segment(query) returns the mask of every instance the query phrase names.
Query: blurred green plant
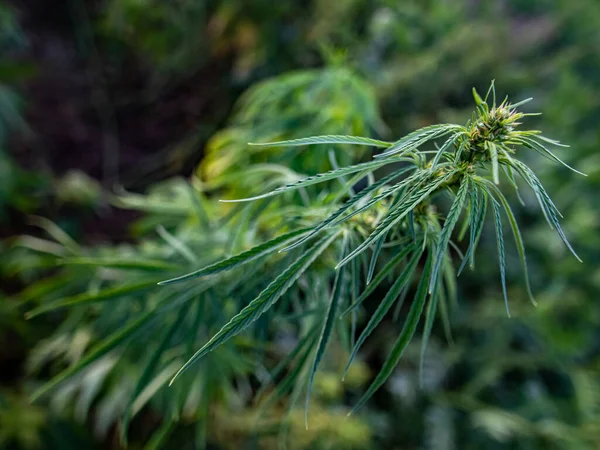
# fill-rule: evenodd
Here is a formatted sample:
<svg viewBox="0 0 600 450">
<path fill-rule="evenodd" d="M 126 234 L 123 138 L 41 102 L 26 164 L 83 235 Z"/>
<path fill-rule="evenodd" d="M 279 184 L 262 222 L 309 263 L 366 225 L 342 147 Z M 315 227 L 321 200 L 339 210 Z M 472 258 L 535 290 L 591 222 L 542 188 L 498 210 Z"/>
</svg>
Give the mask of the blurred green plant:
<svg viewBox="0 0 600 450">
<path fill-rule="evenodd" d="M 341 346 L 350 355 L 346 373 L 363 343 L 394 305 L 398 314 L 416 279 L 418 285 L 403 326 L 387 361 L 353 409 L 360 408 L 391 375 L 424 316 L 421 362 L 438 310 L 449 333 L 449 309 L 456 301 L 455 269 L 450 252 L 454 248 L 465 264 L 473 265 L 488 206 L 493 209 L 501 277 L 506 302 L 504 247 L 501 210 L 507 215 L 524 271 L 526 266 L 523 242 L 513 214 L 498 184 L 516 187 L 514 174 L 518 174 L 535 194 L 548 221 L 570 248 L 558 222 L 559 213 L 534 173 L 514 155 L 518 148 L 528 148 L 561 163 L 546 146 L 559 144 L 533 131 L 519 131 L 520 120 L 527 117 L 505 99 L 497 104 L 493 83 L 484 100 L 474 91 L 477 110 L 466 126 L 445 124 L 422 128 L 393 143 L 364 137 L 328 135 L 260 145 L 269 147 L 306 146 L 311 144 L 376 146 L 385 149 L 372 160 L 301 179 L 291 168 L 280 172 L 289 174 L 282 187 L 251 198 L 259 206 L 243 213 L 204 195 L 200 184 L 175 180 L 155 188 L 150 195 L 125 194 L 116 200 L 119 205 L 148 213 L 139 226 L 140 244 L 133 246 L 82 248 L 52 223 L 41 219 L 37 222 L 56 242 L 24 237 L 19 243 L 63 268 L 52 278 L 33 284 L 20 297 L 29 306 L 28 318 L 67 311 L 62 326 L 30 356 L 30 370 L 35 373 L 50 365 L 63 371 L 32 394 L 35 399 L 51 393 L 54 405 L 75 405 L 75 413 L 84 419 L 97 397 L 96 431 L 102 435 L 119 419 L 122 439 L 126 441 L 130 421 L 147 406 L 164 412 L 164 424 L 154 439 L 165 439 L 175 423 L 196 423 L 199 443 L 205 439 L 211 409 L 223 403 L 242 412 L 257 398 L 262 416 L 285 400 L 292 431 L 297 400 L 305 390 L 307 425 L 308 401 L 313 384 L 325 390 L 324 380 L 316 377 L 331 337 L 337 332 Z M 357 338 L 358 311 L 376 288 L 387 285 L 388 292 Z M 469 234 L 467 251 L 464 255 L 450 238 L 463 215 L 460 237 Z M 453 201 L 443 222 L 436 196 L 448 193 Z M 312 197 L 292 195 L 302 189 L 332 180 Z M 286 352 L 276 335 L 283 332 L 292 341 Z M 263 386 L 256 394 L 250 382 L 256 377 Z M 229 184 L 243 183 L 242 174 L 233 175 Z M 220 331 L 216 325 L 240 310 Z M 242 252 L 220 261 L 224 250 L 230 253 Z M 256 321 L 253 333 L 240 334 Z M 187 268 L 194 270 L 187 275 L 174 277 Z M 208 342 L 194 354 L 197 342 Z M 168 381 L 177 379 L 170 390 L 165 389 Z M 205 356 L 205 364 L 193 364 Z M 377 169 L 388 170 L 381 177 Z"/>
</svg>

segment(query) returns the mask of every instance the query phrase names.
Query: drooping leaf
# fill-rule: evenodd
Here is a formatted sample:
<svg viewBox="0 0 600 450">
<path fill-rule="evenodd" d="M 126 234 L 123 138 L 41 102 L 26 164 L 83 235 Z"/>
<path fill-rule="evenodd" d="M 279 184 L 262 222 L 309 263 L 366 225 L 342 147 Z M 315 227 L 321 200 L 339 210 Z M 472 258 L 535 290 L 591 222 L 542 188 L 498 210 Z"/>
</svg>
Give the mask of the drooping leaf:
<svg viewBox="0 0 600 450">
<path fill-rule="evenodd" d="M 120 429 L 121 442 L 127 446 L 127 432 L 132 415 L 132 406 L 138 396 L 142 391 L 156 370 L 162 356 L 174 335 L 179 329 L 189 309 L 183 306 L 180 310 L 176 318 L 167 330 L 156 348 L 151 355 L 135 385 L 123 414 Z"/>
<path fill-rule="evenodd" d="M 385 233 L 378 239 L 373 249 L 373 251 L 369 265 L 367 277 L 366 282 L 367 286 L 371 282 L 375 269 L 379 255 L 386 237 L 387 233 Z"/>
<path fill-rule="evenodd" d="M 437 281 L 438 274 L 443 260 L 447 250 L 449 240 L 462 211 L 468 193 L 468 189 L 471 183 L 469 176 L 463 174 L 458 191 L 447 216 L 440 234 L 436 249 L 429 290 L 429 293 L 432 293 Z"/>
<path fill-rule="evenodd" d="M 307 386 L 307 390 L 305 404 L 305 425 L 308 429 L 308 415 L 310 395 L 312 386 L 316 372 L 323 357 L 333 328 L 345 281 L 345 268 L 337 271 L 331 296 L 318 342 L 315 355 L 309 375 Z"/>
<path fill-rule="evenodd" d="M 498 250 L 499 263 L 502 287 L 503 294 L 507 313 L 508 317 L 510 317 L 510 313 L 508 303 L 507 290 L 506 286 L 505 265 L 504 243 L 502 225 L 500 214 L 500 206 L 496 200 L 493 198 L 491 199 L 494 212 L 496 234 Z"/>
<path fill-rule="evenodd" d="M 496 194 L 500 203 L 503 207 L 506 215 L 509 221 L 523 270 L 527 293 L 533 305 L 538 305 L 534 298 L 531 288 L 528 274 L 528 270 L 524 245 L 522 238 L 516 219 L 508 202 L 502 192 L 492 184 L 488 182 L 490 187 Z M 482 182 L 486 183 L 487 179 Z"/>
<path fill-rule="evenodd" d="M 381 270 L 377 274 L 371 282 L 366 286 L 364 290 L 355 302 L 350 305 L 341 315 L 343 317 L 358 308 L 368 297 L 383 281 L 400 262 L 409 254 L 417 248 L 417 244 L 411 244 L 403 249 L 391 258 Z"/>
<path fill-rule="evenodd" d="M 419 362 L 419 383 L 422 388 L 423 386 L 423 369 L 425 356 L 433 326 L 437 310 L 440 287 L 436 287 L 430 296 L 425 315 L 425 322 L 423 330 L 423 335 L 421 343 L 420 357 Z"/>
<path fill-rule="evenodd" d="M 359 400 L 353 408 L 351 413 L 355 412 L 362 407 L 385 382 L 393 372 L 404 351 L 414 335 L 422 314 L 428 294 L 428 286 L 430 282 L 430 278 L 433 260 L 430 252 L 418 286 L 416 294 L 399 336 L 390 354 L 384 363 L 381 369 L 365 393 Z"/>
<path fill-rule="evenodd" d="M 248 305 L 244 308 L 225 325 L 199 350 L 187 361 L 171 380 L 171 384 L 187 369 L 206 354 L 241 332 L 256 320 L 276 302 L 306 270 L 323 251 L 332 243 L 339 233 L 336 232 L 328 235 L 300 256 L 291 266 L 286 269 L 273 281 Z"/>
<path fill-rule="evenodd" d="M 359 337 L 353 349 L 345 369 L 344 376 L 345 377 L 360 348 L 364 342 L 382 320 L 397 299 L 403 289 L 411 278 L 421 257 L 421 252 L 415 252 L 400 275 L 398 277 L 388 291 L 375 312 L 371 317 L 367 325 Z"/>
</svg>

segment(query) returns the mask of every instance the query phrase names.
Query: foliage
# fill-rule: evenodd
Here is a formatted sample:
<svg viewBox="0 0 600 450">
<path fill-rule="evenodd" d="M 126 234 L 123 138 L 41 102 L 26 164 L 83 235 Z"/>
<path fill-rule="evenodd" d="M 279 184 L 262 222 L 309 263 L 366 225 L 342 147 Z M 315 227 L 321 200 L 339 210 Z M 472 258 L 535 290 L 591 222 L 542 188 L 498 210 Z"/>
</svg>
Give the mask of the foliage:
<svg viewBox="0 0 600 450">
<path fill-rule="evenodd" d="M 50 419 L 60 410 L 90 424 L 98 434 L 111 435 L 116 422 L 133 449 L 143 442 L 165 448 L 201 447 L 206 440 L 221 448 L 275 448 L 287 436 L 288 448 L 340 447 L 415 448 L 596 448 L 598 441 L 598 309 L 594 299 L 598 289 L 597 189 L 598 185 L 598 55 L 599 5 L 594 1 L 427 2 L 351 1 L 299 3 L 227 0 L 204 6 L 204 2 L 184 1 L 181 9 L 144 1 L 105 2 L 95 29 L 103 52 L 117 41 L 145 63 L 145 69 L 163 88 L 219 58 L 232 58 L 230 74 L 224 77 L 232 92 L 254 80 L 260 81 L 238 101 L 227 127 L 214 135 L 191 184 L 177 178 L 151 187 L 146 194 L 120 193 L 114 204 L 141 212 L 132 243 L 83 246 L 49 223 L 37 221 L 50 238 L 20 237 L 4 255 L 2 275 L 17 276 L 28 288 L 0 312 L 3 325 L 49 334 L 29 356 L 29 376 L 21 390 L 31 392 L 50 374 L 73 375 L 51 389 L 31 410 L 48 401 Z M 397 135 L 433 123 L 463 123 L 469 103 L 464 86 L 482 87 L 492 75 L 512 98 L 536 97 L 530 105 L 545 115 L 525 119 L 574 146 L 556 153 L 589 177 L 572 176 L 547 152 L 555 146 L 535 134 L 515 135 L 506 141 L 498 131 L 519 118 L 481 106 L 467 126 L 420 130 L 423 137 L 401 143 L 407 153 L 370 159 L 373 150 L 385 153 L 391 146 L 377 110 Z M 275 303 L 256 322 L 193 365 L 168 389 L 169 378 L 228 321 L 257 299 Z M 419 320 L 417 330 L 387 380 L 357 415 L 342 421 L 378 373 L 400 335 L 401 350 L 413 327 L 402 328 L 408 315 Z M 55 191 L 65 202 L 97 203 L 98 187 L 78 177 L 68 177 Z M 570 249 L 554 237 L 560 217 L 554 204 L 563 211 L 565 228 L 584 264 L 566 256 Z M 449 176 L 411 213 L 405 192 L 422 193 L 440 175 Z M 393 232 L 360 246 L 396 210 Z M 294 182 L 300 185 L 247 203 L 219 203 L 215 200 L 260 196 Z M 439 264 L 433 297 L 426 281 L 421 314 L 414 296 Z M 328 57 L 322 43 L 347 49 L 344 63 Z M 246 146 L 250 143 L 301 139 L 318 134 L 328 137 L 272 146 Z M 306 432 L 304 397 L 312 373 L 314 377 Z M 335 231 L 341 232 L 305 270 L 321 248 L 314 246 Z M 153 283 L 196 272 L 195 278 L 157 287 Z M 24 406 L 23 393 L 9 394 L 11 411 Z M 458 194 L 464 178 L 480 195 Z M 25 310 L 40 314 L 25 324 L 16 318 Z M 205 306 L 197 335 L 191 332 L 201 304 Z M 24 189 L 12 187 L 4 197 L 12 203 Z M 294 273 L 282 274 L 290 265 L 303 272 L 293 285 Z M 2 166 L 10 176 L 21 173 L 12 162 Z M 215 379 L 206 375 L 213 361 L 220 361 Z M 306 177 L 332 169 L 338 172 L 304 182 Z M 315 43 L 329 62 L 321 70 Z M 529 283 L 539 306 L 527 304 Z M 343 384 L 339 381 L 349 359 L 354 359 Z M 347 257 L 353 258 L 336 272 L 331 268 Z M 254 316 L 250 314 L 233 323 L 245 326 Z M 509 298 L 511 320 L 500 303 Z M 462 167 L 471 152 L 477 164 Z M 476 255 L 477 271 L 465 269 Z M 526 245 L 528 274 L 523 273 Z M 412 178 L 428 172 L 432 179 Z"/>
<path fill-rule="evenodd" d="M 331 337 L 337 332 L 341 345 L 351 353 L 346 372 L 367 337 L 395 304 L 399 312 L 415 277 L 419 282 L 403 326 L 385 364 L 353 409 L 361 407 L 393 372 L 424 315 L 422 359 L 437 311 L 447 324 L 449 307 L 456 302 L 455 270 L 450 252 L 452 234 L 465 210 L 461 235 L 469 234 L 469 245 L 462 264 L 473 263 L 487 210 L 494 210 L 503 287 L 504 283 L 504 247 L 500 209 L 504 210 L 511 227 L 524 270 L 526 266 L 522 238 L 508 203 L 498 186 L 501 168 L 507 184 L 514 185 L 513 170 L 532 188 L 547 219 L 569 246 L 558 223 L 557 210 L 534 173 L 514 156 L 518 147 L 535 150 L 558 161 L 545 144 L 558 144 L 533 131 L 520 131 L 517 127 L 525 116 L 506 100 L 497 104 L 493 83 L 484 100 L 474 91 L 477 111 L 466 126 L 447 124 L 424 127 L 395 142 L 332 135 L 273 143 L 266 146 L 321 144 L 358 144 L 385 148 L 375 159 L 299 180 L 246 200 L 263 200 L 282 193 L 289 200 L 297 190 L 335 179 L 343 181 L 319 192 L 312 205 L 292 201 L 289 214 L 282 214 L 282 204 L 268 203 L 252 211 L 242 234 L 231 214 L 223 216 L 223 206 L 185 182 L 171 182 L 148 197 L 125 195 L 118 203 L 152 213 L 146 224 L 155 228 L 158 236 L 145 238 L 135 250 L 125 248 L 83 249 L 50 223 L 39 224 L 63 246 L 47 256 L 66 268 L 43 286 L 45 299 L 27 313 L 30 318 L 68 308 L 65 326 L 33 354 L 31 370 L 37 371 L 55 359 L 68 366 L 33 394 L 34 399 L 53 392 L 53 398 L 74 401 L 83 416 L 101 390 L 97 431 L 105 434 L 109 426 L 121 417 L 121 437 L 126 440 L 129 421 L 149 403 L 169 412 L 170 421 L 198 421 L 205 426 L 214 403 L 236 401 L 242 410 L 251 398 L 251 390 L 243 388 L 260 367 L 256 362 L 272 358 L 271 339 L 266 327 L 271 318 L 280 318 L 296 339 L 293 349 L 271 376 L 276 386 L 265 398 L 261 411 L 266 411 L 288 393 L 292 409 L 306 382 L 306 421 L 311 388 Z M 356 337 L 357 310 L 374 289 L 393 273 L 398 275 L 360 336 Z M 432 200 L 446 191 L 453 199 L 444 223 Z M 247 250 L 212 265 L 231 241 Z M 218 331 L 214 326 L 244 305 L 240 312 Z M 24 300 L 37 301 L 39 287 L 34 283 Z M 181 277 L 170 276 L 187 267 L 204 267 Z M 142 344 L 148 335 L 160 335 L 154 346 Z M 241 333 L 255 321 L 260 324 L 249 336 Z M 424 150 L 438 139 L 441 144 L 436 150 Z M 210 352 L 235 337 L 235 344 Z M 196 341 L 209 341 L 195 353 Z M 209 359 L 200 367 L 193 364 L 204 356 Z M 420 261 L 425 261 L 418 278 L 415 273 Z M 378 259 L 389 262 L 378 271 Z M 364 251 L 374 245 L 371 259 Z M 373 174 L 380 168 L 386 171 L 383 176 Z M 163 389 L 171 378 L 172 390 Z M 492 181 L 482 175 L 490 171 Z M 366 286 L 361 277 L 370 277 Z M 338 271 L 328 269 L 337 263 Z"/>
</svg>

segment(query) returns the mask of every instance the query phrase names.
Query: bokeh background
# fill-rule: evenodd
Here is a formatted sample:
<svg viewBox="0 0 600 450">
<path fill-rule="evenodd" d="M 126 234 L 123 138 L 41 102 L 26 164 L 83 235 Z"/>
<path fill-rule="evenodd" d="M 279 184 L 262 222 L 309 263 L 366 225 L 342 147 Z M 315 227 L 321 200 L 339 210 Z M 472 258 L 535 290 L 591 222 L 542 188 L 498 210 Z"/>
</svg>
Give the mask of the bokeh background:
<svg viewBox="0 0 600 450">
<path fill-rule="evenodd" d="M 512 319 L 506 318 L 496 271 L 494 239 L 483 241 L 477 271 L 459 278 L 459 306 L 452 314 L 453 345 L 448 345 L 440 328 L 433 335 L 422 389 L 417 383 L 418 348 L 408 352 L 389 383 L 361 414 L 347 419 L 345 413 L 353 398 L 335 366 L 319 375 L 313 426 L 304 431 L 302 407 L 288 417 L 291 449 L 391 449 L 600 449 L 600 152 L 600 2 L 596 0 L 146 0 L 2 0 L 0 6 L 0 449 L 119 449 L 118 422 L 126 395 L 142 369 L 133 361 L 113 372 L 110 353 L 85 379 L 33 404 L 28 399 L 34 388 L 75 361 L 99 338 L 84 317 L 62 312 L 25 321 L 24 314 L 31 306 L 76 290 L 90 281 L 90 273 L 75 269 L 62 276 L 51 258 L 70 248 L 108 255 L 153 253 L 156 225 L 173 226 L 191 207 L 189 202 L 162 201 L 164 192 L 180 192 L 189 180 L 210 179 L 231 168 L 262 161 L 247 155 L 246 142 L 320 134 L 357 134 L 393 140 L 420 126 L 449 121 L 465 122 L 472 108 L 471 87 L 484 91 L 494 78 L 499 94 L 515 100 L 535 97 L 524 109 L 544 112 L 526 123 L 571 146 L 558 155 L 589 175 L 583 178 L 534 155 L 523 156 L 547 187 L 564 216 L 564 228 L 584 262 L 579 264 L 552 233 L 528 193 L 523 208 L 512 198 L 524 235 L 537 309 L 527 301 L 514 250 L 507 260 Z M 277 449 L 276 424 L 257 426 L 251 418 L 253 401 L 226 387 L 240 382 L 225 376 L 208 415 L 193 407 L 171 424 L 172 411 L 167 400 L 147 404 L 132 421 L 128 448 Z M 381 361 L 368 355 L 391 339 L 385 326 L 373 338 L 354 377 L 359 388 Z M 306 157 L 297 169 L 311 174 L 328 167 L 329 161 Z"/>
</svg>

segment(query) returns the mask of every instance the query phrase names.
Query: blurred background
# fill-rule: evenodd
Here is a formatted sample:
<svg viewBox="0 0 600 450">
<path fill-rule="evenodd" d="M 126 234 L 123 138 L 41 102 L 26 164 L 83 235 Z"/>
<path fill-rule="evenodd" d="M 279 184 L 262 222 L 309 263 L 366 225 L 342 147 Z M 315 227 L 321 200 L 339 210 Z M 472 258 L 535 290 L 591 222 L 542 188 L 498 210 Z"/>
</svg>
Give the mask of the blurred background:
<svg viewBox="0 0 600 450">
<path fill-rule="evenodd" d="M 74 292 L 93 278 L 83 267 L 62 273 L 54 264 L 65 249 L 103 255 L 163 255 L 148 231 L 162 224 L 167 230 L 192 209 L 190 201 L 173 201 L 190 180 L 218 181 L 229 169 L 272 159 L 247 153 L 246 142 L 321 134 L 353 134 L 393 140 L 418 127 L 440 122 L 465 122 L 470 116 L 473 86 L 484 92 L 493 78 L 500 96 L 508 95 L 514 102 L 534 96 L 524 110 L 544 112 L 525 124 L 571 145 L 558 156 L 589 175 L 583 178 L 534 155 L 525 155 L 563 214 L 565 231 L 585 263 L 577 263 L 548 227 L 528 192 L 523 207 L 511 196 L 523 232 L 532 282 L 539 305 L 536 309 L 527 301 L 514 248 L 507 257 L 512 319 L 506 319 L 495 262 L 481 255 L 477 270 L 458 280 L 459 306 L 452 314 L 453 345 L 448 345 L 441 329 L 432 335 L 423 388 L 417 387 L 418 346 L 407 354 L 383 392 L 360 415 L 345 418 L 353 398 L 334 364 L 319 377 L 311 429 L 304 430 L 302 407 L 289 415 L 290 449 L 384 448 L 389 449 L 600 449 L 600 211 L 600 2 L 593 0 L 37 0 L 0 1 L 0 449 L 121 449 L 117 423 L 124 408 L 122 402 L 144 368 L 133 359 L 114 372 L 110 354 L 79 382 L 35 403 L 29 403 L 30 392 L 84 353 L 98 338 L 97 324 L 66 311 L 25 321 L 24 312 L 34 305 Z M 188 407 L 175 425 L 165 420 L 174 413 L 165 399 L 141 406 L 131 425 L 128 448 L 277 449 L 272 427 L 254 427 L 251 400 L 218 384 L 209 415 L 199 413 L 203 405 Z M 309 174 L 328 168 L 329 161 L 306 157 L 303 161 L 277 161 Z M 366 382 L 380 359 L 364 357 L 354 376 L 357 387 Z M 365 351 L 367 355 L 391 337 L 384 327 Z M 492 232 L 479 253 L 496 252 Z M 340 164 L 353 161 L 342 153 Z"/>
</svg>

